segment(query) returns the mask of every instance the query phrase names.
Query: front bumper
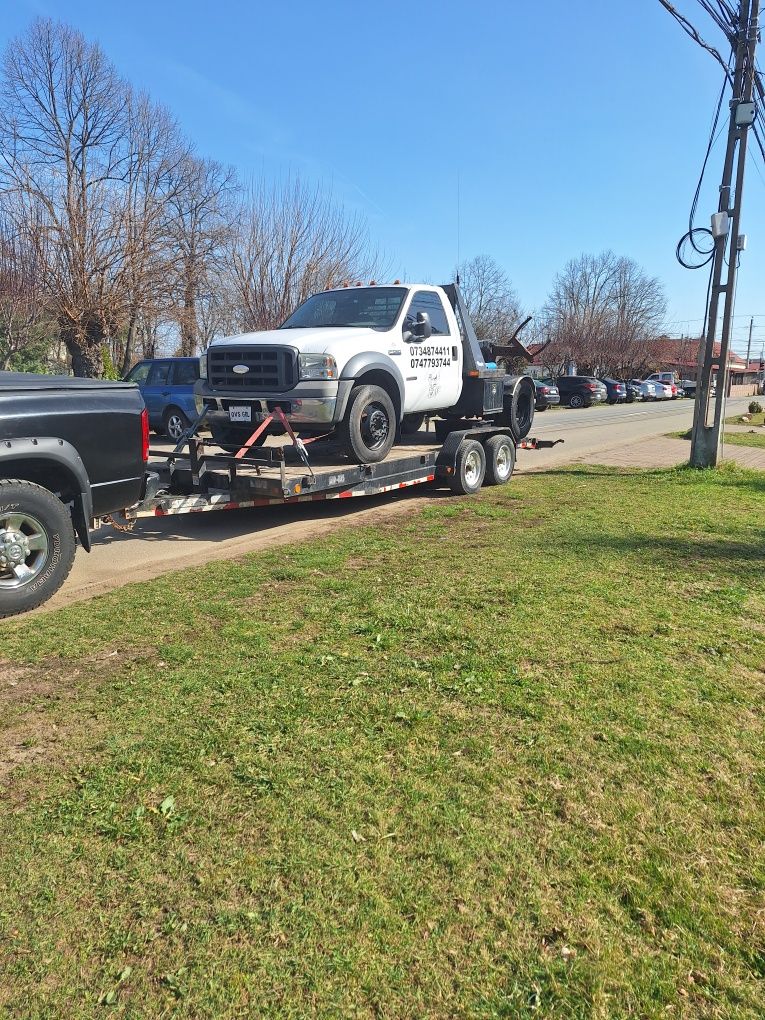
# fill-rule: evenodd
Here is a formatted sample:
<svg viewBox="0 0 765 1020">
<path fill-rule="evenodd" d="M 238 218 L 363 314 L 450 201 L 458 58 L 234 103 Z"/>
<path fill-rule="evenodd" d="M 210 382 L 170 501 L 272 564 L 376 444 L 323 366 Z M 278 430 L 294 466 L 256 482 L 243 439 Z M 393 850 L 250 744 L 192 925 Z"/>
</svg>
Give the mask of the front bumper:
<svg viewBox="0 0 765 1020">
<path fill-rule="evenodd" d="M 195 402 L 198 414 L 207 408 L 206 422 L 211 425 L 232 425 L 245 429 L 249 423 L 239 420 L 231 421 L 229 411 L 231 407 L 249 407 L 251 411 L 251 424 L 260 423 L 277 406 L 283 410 L 288 421 L 295 426 L 332 427 L 342 419 L 353 382 L 352 380 L 314 381 L 301 382 L 289 390 L 281 393 L 270 393 L 248 392 L 212 389 L 206 380 L 200 380 L 195 387 Z"/>
</svg>

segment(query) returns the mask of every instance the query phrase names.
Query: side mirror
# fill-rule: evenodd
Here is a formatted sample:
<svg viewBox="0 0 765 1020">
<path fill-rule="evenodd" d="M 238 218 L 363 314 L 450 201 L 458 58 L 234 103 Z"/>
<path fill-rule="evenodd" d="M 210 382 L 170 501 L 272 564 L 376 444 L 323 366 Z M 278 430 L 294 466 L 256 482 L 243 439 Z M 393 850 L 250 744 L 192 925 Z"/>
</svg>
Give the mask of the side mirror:
<svg viewBox="0 0 765 1020">
<path fill-rule="evenodd" d="M 429 316 L 429 313 L 421 311 L 417 313 L 417 320 L 413 331 L 415 336 L 420 339 L 429 339 L 432 335 L 432 328 Z"/>
</svg>

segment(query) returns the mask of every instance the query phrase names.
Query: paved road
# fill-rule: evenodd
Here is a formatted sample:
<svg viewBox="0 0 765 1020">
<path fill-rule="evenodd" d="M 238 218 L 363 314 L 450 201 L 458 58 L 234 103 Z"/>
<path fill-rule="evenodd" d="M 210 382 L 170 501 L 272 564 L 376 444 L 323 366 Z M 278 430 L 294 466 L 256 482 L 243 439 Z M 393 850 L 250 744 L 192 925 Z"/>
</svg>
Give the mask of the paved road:
<svg viewBox="0 0 765 1020">
<path fill-rule="evenodd" d="M 416 489 L 407 494 L 321 504 L 304 504 L 283 508 L 220 512 L 140 521 L 132 534 L 122 534 L 105 527 L 94 535 L 94 550 L 88 555 L 79 550 L 71 576 L 61 591 L 43 609 L 49 609 L 101 593 L 119 585 L 220 558 L 233 558 L 248 551 L 325 534 L 327 529 L 348 522 L 367 522 L 384 519 L 434 498 L 444 498 L 437 493 L 421 494 Z M 553 409 L 536 416 L 533 434 L 546 438 L 564 438 L 564 444 L 545 451 L 519 451 L 518 471 L 541 470 L 591 455 L 690 426 L 694 407 L 690 400 L 596 408 L 577 410 Z M 745 409 L 747 398 L 730 402 L 730 415 Z"/>
</svg>

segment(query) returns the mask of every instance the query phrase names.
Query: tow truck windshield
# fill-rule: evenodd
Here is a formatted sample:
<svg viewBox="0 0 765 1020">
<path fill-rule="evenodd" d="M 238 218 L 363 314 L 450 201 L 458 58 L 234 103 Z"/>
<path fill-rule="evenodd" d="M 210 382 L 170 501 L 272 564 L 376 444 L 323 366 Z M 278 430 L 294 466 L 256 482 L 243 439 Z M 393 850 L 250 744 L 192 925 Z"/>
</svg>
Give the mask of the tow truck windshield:
<svg viewBox="0 0 765 1020">
<path fill-rule="evenodd" d="M 376 287 L 372 288 L 351 288 L 314 295 L 299 306 L 280 328 L 285 329 L 333 327 L 364 327 L 379 330 L 389 330 L 396 320 L 407 292 L 406 288 L 396 287 Z"/>
</svg>

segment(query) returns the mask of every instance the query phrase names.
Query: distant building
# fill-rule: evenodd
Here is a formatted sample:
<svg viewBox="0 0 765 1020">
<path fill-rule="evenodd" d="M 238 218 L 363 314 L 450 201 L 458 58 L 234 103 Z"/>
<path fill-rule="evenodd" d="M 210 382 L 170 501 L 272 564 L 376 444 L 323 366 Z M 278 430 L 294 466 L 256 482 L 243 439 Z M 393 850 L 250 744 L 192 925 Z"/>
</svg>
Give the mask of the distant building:
<svg viewBox="0 0 765 1020">
<path fill-rule="evenodd" d="M 699 338 L 673 338 L 662 336 L 655 341 L 652 353 L 656 371 L 674 371 L 680 379 L 697 380 L 699 353 L 703 340 Z M 728 352 L 728 363 L 731 389 L 735 388 L 739 395 L 745 395 L 740 388 L 747 388 L 754 394 L 758 379 L 757 370 L 752 370 L 753 363 L 748 363 L 733 351 Z M 715 384 L 719 367 L 720 343 L 713 345 L 716 360 L 712 367 Z"/>
</svg>

